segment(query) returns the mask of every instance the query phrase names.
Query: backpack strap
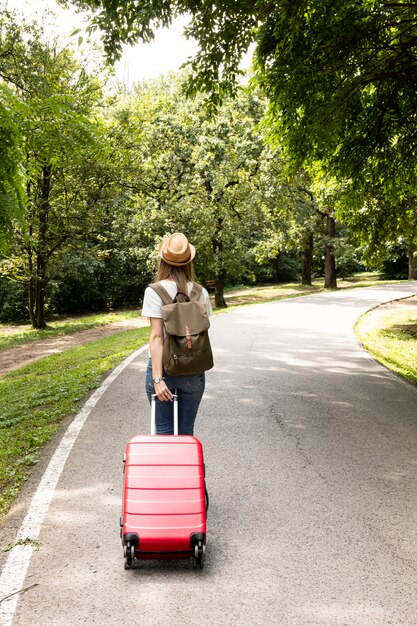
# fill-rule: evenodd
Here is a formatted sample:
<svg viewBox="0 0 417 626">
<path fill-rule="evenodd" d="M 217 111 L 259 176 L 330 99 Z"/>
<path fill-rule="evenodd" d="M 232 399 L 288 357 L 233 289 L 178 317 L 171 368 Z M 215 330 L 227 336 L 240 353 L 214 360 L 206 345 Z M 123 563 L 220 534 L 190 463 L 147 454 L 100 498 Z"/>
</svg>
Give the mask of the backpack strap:
<svg viewBox="0 0 417 626">
<path fill-rule="evenodd" d="M 190 300 L 196 300 L 196 301 L 200 300 L 200 299 L 202 292 L 202 286 L 194 283 L 192 289 L 190 293 Z"/>
<path fill-rule="evenodd" d="M 158 294 L 162 301 L 163 305 L 171 304 L 173 301 L 165 288 L 159 283 L 153 283 L 148 285 L 151 288 Z M 190 293 L 190 300 L 198 301 L 200 299 L 202 292 L 202 285 L 194 284 Z"/>
<path fill-rule="evenodd" d="M 163 305 L 172 304 L 173 301 L 171 297 L 163 286 L 158 283 L 154 283 L 147 285 L 154 290 L 161 299 Z"/>
</svg>

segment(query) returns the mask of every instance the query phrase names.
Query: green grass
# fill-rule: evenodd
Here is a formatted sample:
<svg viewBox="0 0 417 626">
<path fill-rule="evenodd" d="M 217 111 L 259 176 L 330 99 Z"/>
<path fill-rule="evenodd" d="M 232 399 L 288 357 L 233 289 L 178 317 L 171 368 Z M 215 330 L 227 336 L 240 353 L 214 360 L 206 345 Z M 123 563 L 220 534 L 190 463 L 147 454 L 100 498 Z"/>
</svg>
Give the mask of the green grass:
<svg viewBox="0 0 417 626">
<path fill-rule="evenodd" d="M 140 316 L 140 311 L 138 310 L 128 310 L 77 317 L 48 322 L 48 330 L 37 330 L 23 327 L 22 331 L 7 331 L 12 325 L 0 324 L 0 350 L 11 348 L 31 342 L 58 336 L 66 335 L 93 328 L 104 326 L 108 324 L 134 318 Z M 17 328 L 13 326 L 13 329 Z"/>
<path fill-rule="evenodd" d="M 42 359 L 0 378 L 0 517 L 7 511 L 13 498 L 17 495 L 20 485 L 28 477 L 31 467 L 38 462 L 40 449 L 58 428 L 61 420 L 68 415 L 75 414 L 84 402 L 87 394 L 100 385 L 103 375 L 116 366 L 129 354 L 149 340 L 149 328 L 142 328 L 118 333 L 112 336 Z"/>
<path fill-rule="evenodd" d="M 417 305 L 415 310 L 396 308 L 390 310 L 376 309 L 362 316 L 359 320 L 355 328 L 356 333 L 366 348 L 377 360 L 403 377 L 411 383 L 417 384 Z"/>
</svg>

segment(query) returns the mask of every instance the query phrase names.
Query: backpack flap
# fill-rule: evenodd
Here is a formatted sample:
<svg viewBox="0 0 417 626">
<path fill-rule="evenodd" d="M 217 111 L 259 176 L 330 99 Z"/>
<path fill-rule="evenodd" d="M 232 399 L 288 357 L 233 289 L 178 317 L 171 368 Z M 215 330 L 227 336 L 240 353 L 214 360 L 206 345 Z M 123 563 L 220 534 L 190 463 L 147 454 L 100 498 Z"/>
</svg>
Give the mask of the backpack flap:
<svg viewBox="0 0 417 626">
<path fill-rule="evenodd" d="M 181 336 L 185 337 L 187 334 L 196 335 L 209 329 L 210 323 L 206 305 L 202 303 L 194 301 L 177 303 L 162 306 L 161 308 L 167 333 L 170 335 Z"/>
</svg>

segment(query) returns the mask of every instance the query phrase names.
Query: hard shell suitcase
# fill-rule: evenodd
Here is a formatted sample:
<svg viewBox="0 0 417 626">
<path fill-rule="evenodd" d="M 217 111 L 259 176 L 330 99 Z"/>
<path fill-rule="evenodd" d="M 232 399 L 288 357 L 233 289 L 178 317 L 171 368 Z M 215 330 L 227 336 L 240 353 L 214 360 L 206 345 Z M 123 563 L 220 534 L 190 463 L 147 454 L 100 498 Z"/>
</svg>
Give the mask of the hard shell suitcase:
<svg viewBox="0 0 417 626">
<path fill-rule="evenodd" d="M 124 479 L 122 516 L 120 520 L 125 569 L 133 569 L 136 559 L 182 559 L 193 558 L 195 567 L 203 567 L 206 539 L 206 504 L 205 475 L 202 444 L 196 437 L 187 435 L 178 435 L 178 397 L 174 394 L 174 435 L 155 435 L 155 402 L 156 396 L 152 396 L 151 411 L 151 436 L 136 436 L 127 443 L 124 461 Z"/>
</svg>

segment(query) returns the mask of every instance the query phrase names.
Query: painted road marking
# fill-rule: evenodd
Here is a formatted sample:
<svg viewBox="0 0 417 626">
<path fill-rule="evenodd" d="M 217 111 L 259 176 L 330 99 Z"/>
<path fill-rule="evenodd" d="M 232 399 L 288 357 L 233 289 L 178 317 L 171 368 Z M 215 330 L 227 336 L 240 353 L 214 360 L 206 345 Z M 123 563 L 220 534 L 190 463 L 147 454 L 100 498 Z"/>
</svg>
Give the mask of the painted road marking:
<svg viewBox="0 0 417 626">
<path fill-rule="evenodd" d="M 33 497 L 26 515 L 16 536 L 16 542 L 29 540 L 29 542 L 12 548 L 2 571 L 0 579 L 0 625 L 5 626 L 11 626 L 18 602 L 19 594 L 22 589 L 36 543 L 40 534 L 41 528 L 55 491 L 59 479 L 72 448 L 83 426 L 92 410 L 107 389 L 124 369 L 150 346 L 146 345 L 138 349 L 128 357 L 105 379 L 103 383 L 90 397 L 76 416 L 69 426 L 48 465 Z"/>
</svg>

